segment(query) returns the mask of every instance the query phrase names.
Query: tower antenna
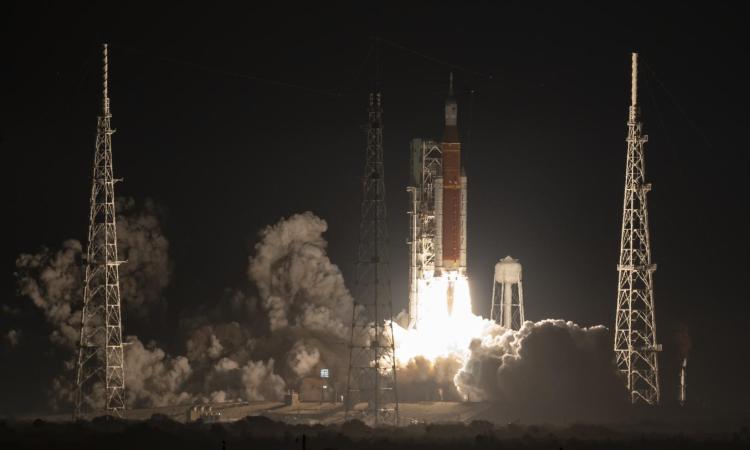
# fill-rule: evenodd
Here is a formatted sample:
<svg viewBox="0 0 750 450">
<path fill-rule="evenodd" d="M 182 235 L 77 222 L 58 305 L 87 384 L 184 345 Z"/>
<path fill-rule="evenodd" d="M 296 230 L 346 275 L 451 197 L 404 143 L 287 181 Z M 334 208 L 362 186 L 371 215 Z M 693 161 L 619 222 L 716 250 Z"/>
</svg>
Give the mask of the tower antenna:
<svg viewBox="0 0 750 450">
<path fill-rule="evenodd" d="M 614 347 L 618 369 L 624 379 L 632 403 L 658 404 L 660 400 L 658 361 L 657 355 L 662 345 L 657 345 L 653 287 L 653 275 L 657 265 L 652 263 L 648 220 L 647 195 L 652 185 L 645 182 L 645 147 L 648 137 L 642 133 L 642 125 L 639 119 L 637 99 L 638 54 L 632 53 L 632 66 L 631 104 L 629 109 L 625 181 L 620 253 L 618 268 L 618 287 Z"/>
<path fill-rule="evenodd" d="M 85 259 L 85 274 L 80 335 L 76 373 L 75 402 L 74 418 L 81 418 L 86 414 L 103 410 L 110 415 L 121 417 L 125 408 L 125 387 L 119 276 L 119 264 L 116 225 L 114 184 L 120 180 L 113 178 L 112 147 L 112 134 L 108 87 L 108 49 L 105 43 L 103 49 L 103 110 L 98 119 L 92 182 L 88 236 L 88 244 Z"/>
<path fill-rule="evenodd" d="M 399 408 L 396 377 L 395 341 L 393 332 L 388 250 L 387 216 L 384 177 L 381 94 L 377 92 L 370 94 L 369 99 L 366 158 L 364 170 L 359 244 L 356 265 L 355 301 L 352 316 L 347 391 L 345 402 L 345 419 L 358 417 L 372 426 L 399 425 Z"/>
</svg>

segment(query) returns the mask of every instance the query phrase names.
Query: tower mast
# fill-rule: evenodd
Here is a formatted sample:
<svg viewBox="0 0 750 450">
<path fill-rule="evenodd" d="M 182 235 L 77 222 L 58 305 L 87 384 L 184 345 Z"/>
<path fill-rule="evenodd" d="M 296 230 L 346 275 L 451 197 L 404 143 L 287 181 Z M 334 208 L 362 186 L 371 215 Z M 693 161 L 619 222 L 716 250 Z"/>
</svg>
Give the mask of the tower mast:
<svg viewBox="0 0 750 450">
<path fill-rule="evenodd" d="M 87 252 L 85 258 L 85 275 L 80 336 L 76 374 L 75 417 L 80 418 L 83 414 L 104 409 L 109 415 L 122 416 L 125 406 L 125 388 L 119 277 L 119 264 L 116 229 L 114 184 L 119 180 L 113 177 L 112 148 L 112 136 L 110 104 L 108 92 L 108 46 L 103 44 L 103 94 L 102 115 L 98 117 L 90 206 Z"/>
<path fill-rule="evenodd" d="M 352 319 L 345 419 L 359 417 L 373 426 L 398 425 L 398 400 L 396 378 L 395 344 L 393 331 L 388 252 L 387 213 L 385 195 L 382 135 L 382 118 L 381 93 L 370 93 L 369 99 L 366 160 L 363 181 L 363 198 L 361 207 L 360 237 L 356 267 L 355 303 L 352 315 Z M 364 408 L 357 405 L 366 401 Z"/>
<path fill-rule="evenodd" d="M 657 343 L 654 307 L 653 276 L 656 266 L 652 261 L 648 220 L 647 195 L 652 185 L 645 182 L 645 147 L 648 137 L 642 134 L 642 125 L 639 120 L 638 101 L 638 54 L 632 53 L 632 66 L 631 104 L 629 109 L 626 164 L 621 241 L 618 269 L 618 287 L 614 345 L 617 366 L 624 379 L 632 403 L 659 404 L 660 396 L 657 352 L 661 351 L 661 345 Z"/>
</svg>

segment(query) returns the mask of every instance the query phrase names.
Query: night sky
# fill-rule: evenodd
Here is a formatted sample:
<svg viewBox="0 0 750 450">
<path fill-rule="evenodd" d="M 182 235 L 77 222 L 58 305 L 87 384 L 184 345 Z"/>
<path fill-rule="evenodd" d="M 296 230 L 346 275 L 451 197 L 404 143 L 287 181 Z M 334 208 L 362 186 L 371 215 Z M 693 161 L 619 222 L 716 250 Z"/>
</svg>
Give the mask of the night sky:
<svg viewBox="0 0 750 450">
<path fill-rule="evenodd" d="M 163 210 L 163 225 L 174 267 L 166 312 L 141 333 L 141 341 L 156 339 L 172 352 L 183 352 L 179 321 L 188 310 L 217 301 L 225 288 L 247 284 L 247 261 L 260 229 L 292 214 L 310 210 L 327 221 L 330 258 L 341 267 L 350 288 L 356 251 L 364 153 L 367 95 L 374 83 L 374 36 L 378 36 L 384 111 L 385 158 L 394 309 L 407 306 L 407 265 L 409 140 L 414 137 L 440 137 L 449 71 L 454 70 L 465 168 L 468 176 L 468 265 L 475 313 L 489 314 L 493 264 L 509 253 L 523 262 L 526 319 L 563 318 L 584 325 L 613 325 L 622 203 L 631 50 L 641 52 L 641 105 L 647 144 L 647 179 L 654 184 L 649 200 L 655 279 L 657 334 L 665 349 L 660 358 L 664 403 L 675 402 L 677 375 L 676 330 L 687 326 L 693 343 L 688 372 L 688 396 L 693 402 L 717 408 L 744 409 L 750 397 L 747 318 L 750 314 L 747 284 L 748 223 L 747 78 L 744 21 L 732 5 L 713 2 L 707 9 L 683 5 L 654 9 L 647 3 L 548 7 L 511 4 L 369 6 L 250 8 L 136 5 L 107 9 L 96 1 L 79 5 L 51 3 L 2 7 L 3 44 L 0 144 L 10 196 L 4 219 L 7 245 L 2 264 L 2 302 L 21 309 L 20 315 L 0 314 L 0 333 L 19 328 L 24 337 L 18 346 L 0 345 L 0 413 L 44 410 L 48 382 L 61 369 L 43 315 L 16 292 L 15 257 L 86 235 L 96 120 L 100 107 L 100 43 L 110 43 L 110 92 L 115 134 L 112 142 L 119 195 L 153 199 Z"/>
</svg>

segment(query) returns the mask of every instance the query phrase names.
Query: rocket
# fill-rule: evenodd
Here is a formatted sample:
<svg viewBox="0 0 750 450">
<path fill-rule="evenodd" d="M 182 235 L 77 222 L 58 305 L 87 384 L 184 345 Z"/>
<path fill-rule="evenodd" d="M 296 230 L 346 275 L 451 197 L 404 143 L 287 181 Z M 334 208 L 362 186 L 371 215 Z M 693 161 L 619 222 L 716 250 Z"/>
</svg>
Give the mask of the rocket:
<svg viewBox="0 0 750 450">
<path fill-rule="evenodd" d="M 461 145 L 457 125 L 457 118 L 458 114 L 457 103 L 453 94 L 453 76 L 451 72 L 450 79 L 449 95 L 445 103 L 445 124 L 442 145 L 442 177 L 437 179 L 435 184 L 435 200 L 438 249 L 437 262 L 439 272 L 443 274 L 449 274 L 466 275 L 466 238 L 467 178 L 462 168 L 461 161 Z"/>
<path fill-rule="evenodd" d="M 455 299 L 459 302 L 456 310 L 463 314 L 471 311 L 470 299 L 464 289 L 468 287 L 466 282 L 467 270 L 467 179 L 461 164 L 461 145 L 457 124 L 458 113 L 457 102 L 453 94 L 453 75 L 451 75 L 444 113 L 444 133 L 441 141 L 413 139 L 411 145 L 411 159 L 412 185 L 407 187 L 412 207 L 409 212 L 411 237 L 407 242 L 410 250 L 409 328 L 418 328 L 420 321 L 427 320 L 437 312 L 453 316 Z M 433 288 L 443 289 L 447 290 L 444 296 Z M 434 303 L 447 300 L 446 304 Z"/>
<path fill-rule="evenodd" d="M 443 154 L 443 177 L 436 180 L 435 193 L 435 214 L 437 219 L 438 251 L 437 263 L 440 273 L 447 273 L 456 272 L 461 275 L 466 274 L 466 175 L 461 166 L 461 142 L 458 136 L 458 106 L 453 95 L 453 76 L 451 72 L 448 96 L 445 102 L 445 127 L 443 134 L 442 150 Z"/>
</svg>

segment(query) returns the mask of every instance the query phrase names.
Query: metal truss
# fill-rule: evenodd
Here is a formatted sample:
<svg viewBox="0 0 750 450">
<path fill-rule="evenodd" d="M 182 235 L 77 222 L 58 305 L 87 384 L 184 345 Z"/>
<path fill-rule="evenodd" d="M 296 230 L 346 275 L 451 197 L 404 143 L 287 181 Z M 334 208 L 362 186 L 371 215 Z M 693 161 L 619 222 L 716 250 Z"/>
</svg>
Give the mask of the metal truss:
<svg viewBox="0 0 750 450">
<path fill-rule="evenodd" d="M 393 332 L 388 250 L 387 216 L 384 179 L 381 93 L 372 93 L 369 99 L 369 118 L 367 134 L 367 150 L 363 181 L 363 197 L 361 209 L 360 237 L 356 270 L 355 303 L 352 316 L 350 348 L 345 415 L 346 419 L 358 418 L 374 426 L 399 424 L 399 410 L 396 377 L 395 345 Z"/>
<path fill-rule="evenodd" d="M 410 219 L 410 238 L 408 242 L 410 250 L 410 287 L 409 310 L 409 327 L 417 326 L 418 318 L 419 280 L 431 279 L 435 271 L 436 255 L 436 239 L 437 235 L 435 209 L 435 179 L 442 175 L 442 152 L 440 144 L 430 140 L 412 139 L 411 148 L 412 186 L 406 188 L 410 195 L 411 210 L 409 211 Z"/>
<path fill-rule="evenodd" d="M 94 157 L 87 250 L 85 260 L 85 275 L 80 336 L 76 375 L 75 417 L 79 417 L 105 409 L 107 414 L 121 417 L 125 408 L 125 386 L 119 275 L 119 263 L 117 245 L 114 184 L 121 180 L 113 178 L 111 112 L 108 94 L 108 52 L 106 43 L 103 48 L 103 113 L 98 119 L 95 156 Z"/>
<path fill-rule="evenodd" d="M 642 125 L 639 121 L 637 98 L 637 53 L 632 54 L 632 83 L 628 125 L 627 149 L 621 242 L 618 269 L 619 273 L 614 344 L 617 366 L 625 381 L 632 403 L 658 404 L 660 400 L 658 361 L 657 355 L 662 345 L 657 344 L 653 288 L 653 274 L 657 267 L 652 262 L 648 220 L 647 195 L 652 185 L 645 182 L 645 161 L 644 148 L 648 138 L 642 134 Z"/>
</svg>

